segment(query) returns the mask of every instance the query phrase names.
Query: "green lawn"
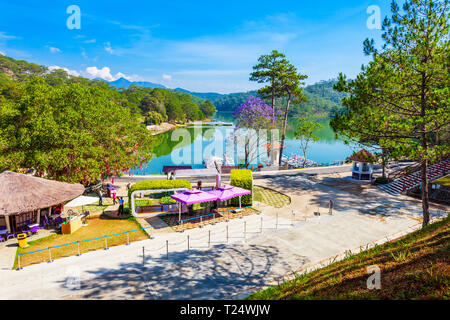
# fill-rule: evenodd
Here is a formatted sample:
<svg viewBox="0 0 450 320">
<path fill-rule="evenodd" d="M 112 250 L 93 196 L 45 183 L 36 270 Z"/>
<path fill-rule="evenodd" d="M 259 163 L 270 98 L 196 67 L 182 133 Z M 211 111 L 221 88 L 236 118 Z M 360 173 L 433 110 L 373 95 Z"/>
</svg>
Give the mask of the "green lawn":
<svg viewBox="0 0 450 320">
<path fill-rule="evenodd" d="M 270 206 L 277 208 L 281 208 L 286 206 L 290 204 L 290 198 L 287 196 L 274 190 L 257 186 L 255 186 L 254 189 L 254 200 L 260 202 L 262 202 Z"/>
<path fill-rule="evenodd" d="M 295 279 L 253 294 L 247 298 L 253 300 L 318 299 L 450 299 L 450 266 L 449 262 L 450 250 L 450 235 L 449 216 L 443 220 L 435 223 L 399 239 L 356 254 L 350 254 L 343 260 L 333 263 L 328 266 L 309 273 L 298 275 Z M 367 285 L 367 280 L 370 275 L 367 272 L 367 266 L 377 265 L 381 271 L 381 290 L 368 290 Z"/>
<path fill-rule="evenodd" d="M 440 184 L 446 186 L 450 186 L 450 175 L 448 175 L 438 180 L 434 181 L 433 182 L 433 183 Z"/>
</svg>

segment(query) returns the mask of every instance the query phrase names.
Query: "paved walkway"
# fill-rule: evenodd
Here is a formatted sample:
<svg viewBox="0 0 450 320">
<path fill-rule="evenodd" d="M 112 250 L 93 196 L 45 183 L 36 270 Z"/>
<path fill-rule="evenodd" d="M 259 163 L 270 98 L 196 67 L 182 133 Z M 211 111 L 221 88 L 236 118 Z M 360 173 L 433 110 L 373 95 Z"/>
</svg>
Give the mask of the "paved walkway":
<svg viewBox="0 0 450 320">
<path fill-rule="evenodd" d="M 7 299 L 140 299 L 222 299 L 267 283 L 290 272 L 314 265 L 318 262 L 375 241 L 386 241 L 386 237 L 421 226 L 413 217 L 420 214 L 420 208 L 406 206 L 407 214 L 398 213 L 387 216 L 364 214 L 349 210 L 296 222 L 294 227 L 291 220 L 279 217 L 276 231 L 276 218 L 263 214 L 232 220 L 228 223 L 229 243 L 226 244 L 226 223 L 175 233 L 156 236 L 153 240 L 146 240 L 118 247 L 86 253 L 79 257 L 75 256 L 57 260 L 52 263 L 45 263 L 26 267 L 20 271 L 0 271 L 1 282 L 0 297 Z M 166 259 L 166 241 L 169 241 L 169 259 Z M 211 248 L 208 248 L 208 231 L 211 231 Z M 190 238 L 190 253 L 187 252 L 187 234 Z M 247 227 L 246 242 L 243 231 L 244 221 Z M 145 248 L 145 264 L 143 264 L 142 246 Z M 260 234 L 261 218 L 263 218 L 263 232 Z M 397 203 L 400 208 L 405 206 L 401 203 Z"/>
<path fill-rule="evenodd" d="M 262 214 L 250 216 L 200 228 L 188 230 L 182 233 L 153 231 L 154 238 L 104 250 L 96 251 L 57 260 L 53 262 L 29 266 L 20 271 L 0 270 L 0 297 L 4 299 L 222 299 L 238 294 L 247 294 L 253 290 L 275 283 L 276 279 L 294 271 L 312 267 L 326 260 L 375 242 L 381 243 L 420 227 L 421 203 L 402 196 L 396 197 L 378 193 L 365 185 L 349 184 L 345 180 L 329 177 L 319 180 L 299 176 L 293 177 L 279 177 L 275 175 L 259 179 L 256 184 L 266 185 L 288 194 L 293 201 L 288 208 L 277 209 L 261 206 Z M 325 208 L 331 196 L 335 204 L 333 215 L 327 215 Z M 168 241 L 169 254 L 167 260 L 166 243 Z M 189 235 L 190 251 L 186 250 Z M 313 215 L 319 207 L 320 216 Z"/>
</svg>

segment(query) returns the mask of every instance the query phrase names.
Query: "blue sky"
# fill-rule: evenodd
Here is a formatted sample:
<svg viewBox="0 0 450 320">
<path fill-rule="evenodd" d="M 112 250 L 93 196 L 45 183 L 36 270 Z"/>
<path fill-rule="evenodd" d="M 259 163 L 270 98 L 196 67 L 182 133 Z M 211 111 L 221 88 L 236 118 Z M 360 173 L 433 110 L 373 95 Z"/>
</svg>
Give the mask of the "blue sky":
<svg viewBox="0 0 450 320">
<path fill-rule="evenodd" d="M 113 80 L 123 76 L 133 81 L 149 81 L 163 84 L 170 88 L 181 87 L 192 91 L 225 93 L 247 91 L 262 86 L 247 79 L 259 56 L 276 49 L 286 54 L 287 58 L 302 72 L 309 76 L 308 83 L 335 78 L 340 71 L 352 77 L 359 73 L 362 64 L 368 61 L 362 50 L 362 44 L 365 38 L 373 38 L 379 43 L 381 30 L 369 29 L 366 23 L 370 15 L 366 11 L 370 5 L 380 6 L 382 17 L 389 15 L 389 0 L 353 1 L 304 1 L 264 1 L 229 0 L 225 1 L 176 0 L 166 1 L 75 1 L 10 1 L 0 0 L 0 53 L 19 59 L 23 59 L 48 66 L 66 68 L 72 73 L 92 78 L 97 77 Z M 66 23 L 69 16 L 65 11 L 69 5 L 78 5 L 81 11 L 81 29 L 68 30 Z"/>
</svg>

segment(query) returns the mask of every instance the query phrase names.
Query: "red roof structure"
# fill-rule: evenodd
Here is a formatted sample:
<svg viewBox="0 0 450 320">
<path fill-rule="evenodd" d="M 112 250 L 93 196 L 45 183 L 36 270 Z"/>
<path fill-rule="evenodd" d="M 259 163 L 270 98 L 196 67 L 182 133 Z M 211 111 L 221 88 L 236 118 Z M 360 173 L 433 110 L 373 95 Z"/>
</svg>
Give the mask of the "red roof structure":
<svg viewBox="0 0 450 320">
<path fill-rule="evenodd" d="M 362 149 L 362 150 L 354 154 L 347 159 L 349 160 L 359 162 L 361 162 L 372 163 L 377 161 L 377 158 L 372 154 L 366 150 L 364 149 Z"/>
</svg>

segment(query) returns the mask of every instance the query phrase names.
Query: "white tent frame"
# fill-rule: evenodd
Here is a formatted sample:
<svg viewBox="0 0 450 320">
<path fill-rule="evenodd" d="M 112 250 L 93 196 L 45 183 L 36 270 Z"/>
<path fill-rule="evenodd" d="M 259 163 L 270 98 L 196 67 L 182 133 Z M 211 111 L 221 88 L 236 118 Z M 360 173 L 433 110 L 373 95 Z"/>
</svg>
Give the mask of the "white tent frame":
<svg viewBox="0 0 450 320">
<path fill-rule="evenodd" d="M 131 213 L 134 217 L 139 218 L 147 218 L 155 216 L 155 214 L 137 214 L 135 211 L 135 194 L 140 193 L 147 193 L 145 194 L 152 193 L 156 193 L 169 192 L 173 191 L 176 193 L 183 192 L 189 190 L 188 188 L 173 188 L 171 189 L 160 189 L 140 190 L 136 190 L 132 192 L 130 196 L 132 198 L 130 199 L 131 205 Z"/>
</svg>

